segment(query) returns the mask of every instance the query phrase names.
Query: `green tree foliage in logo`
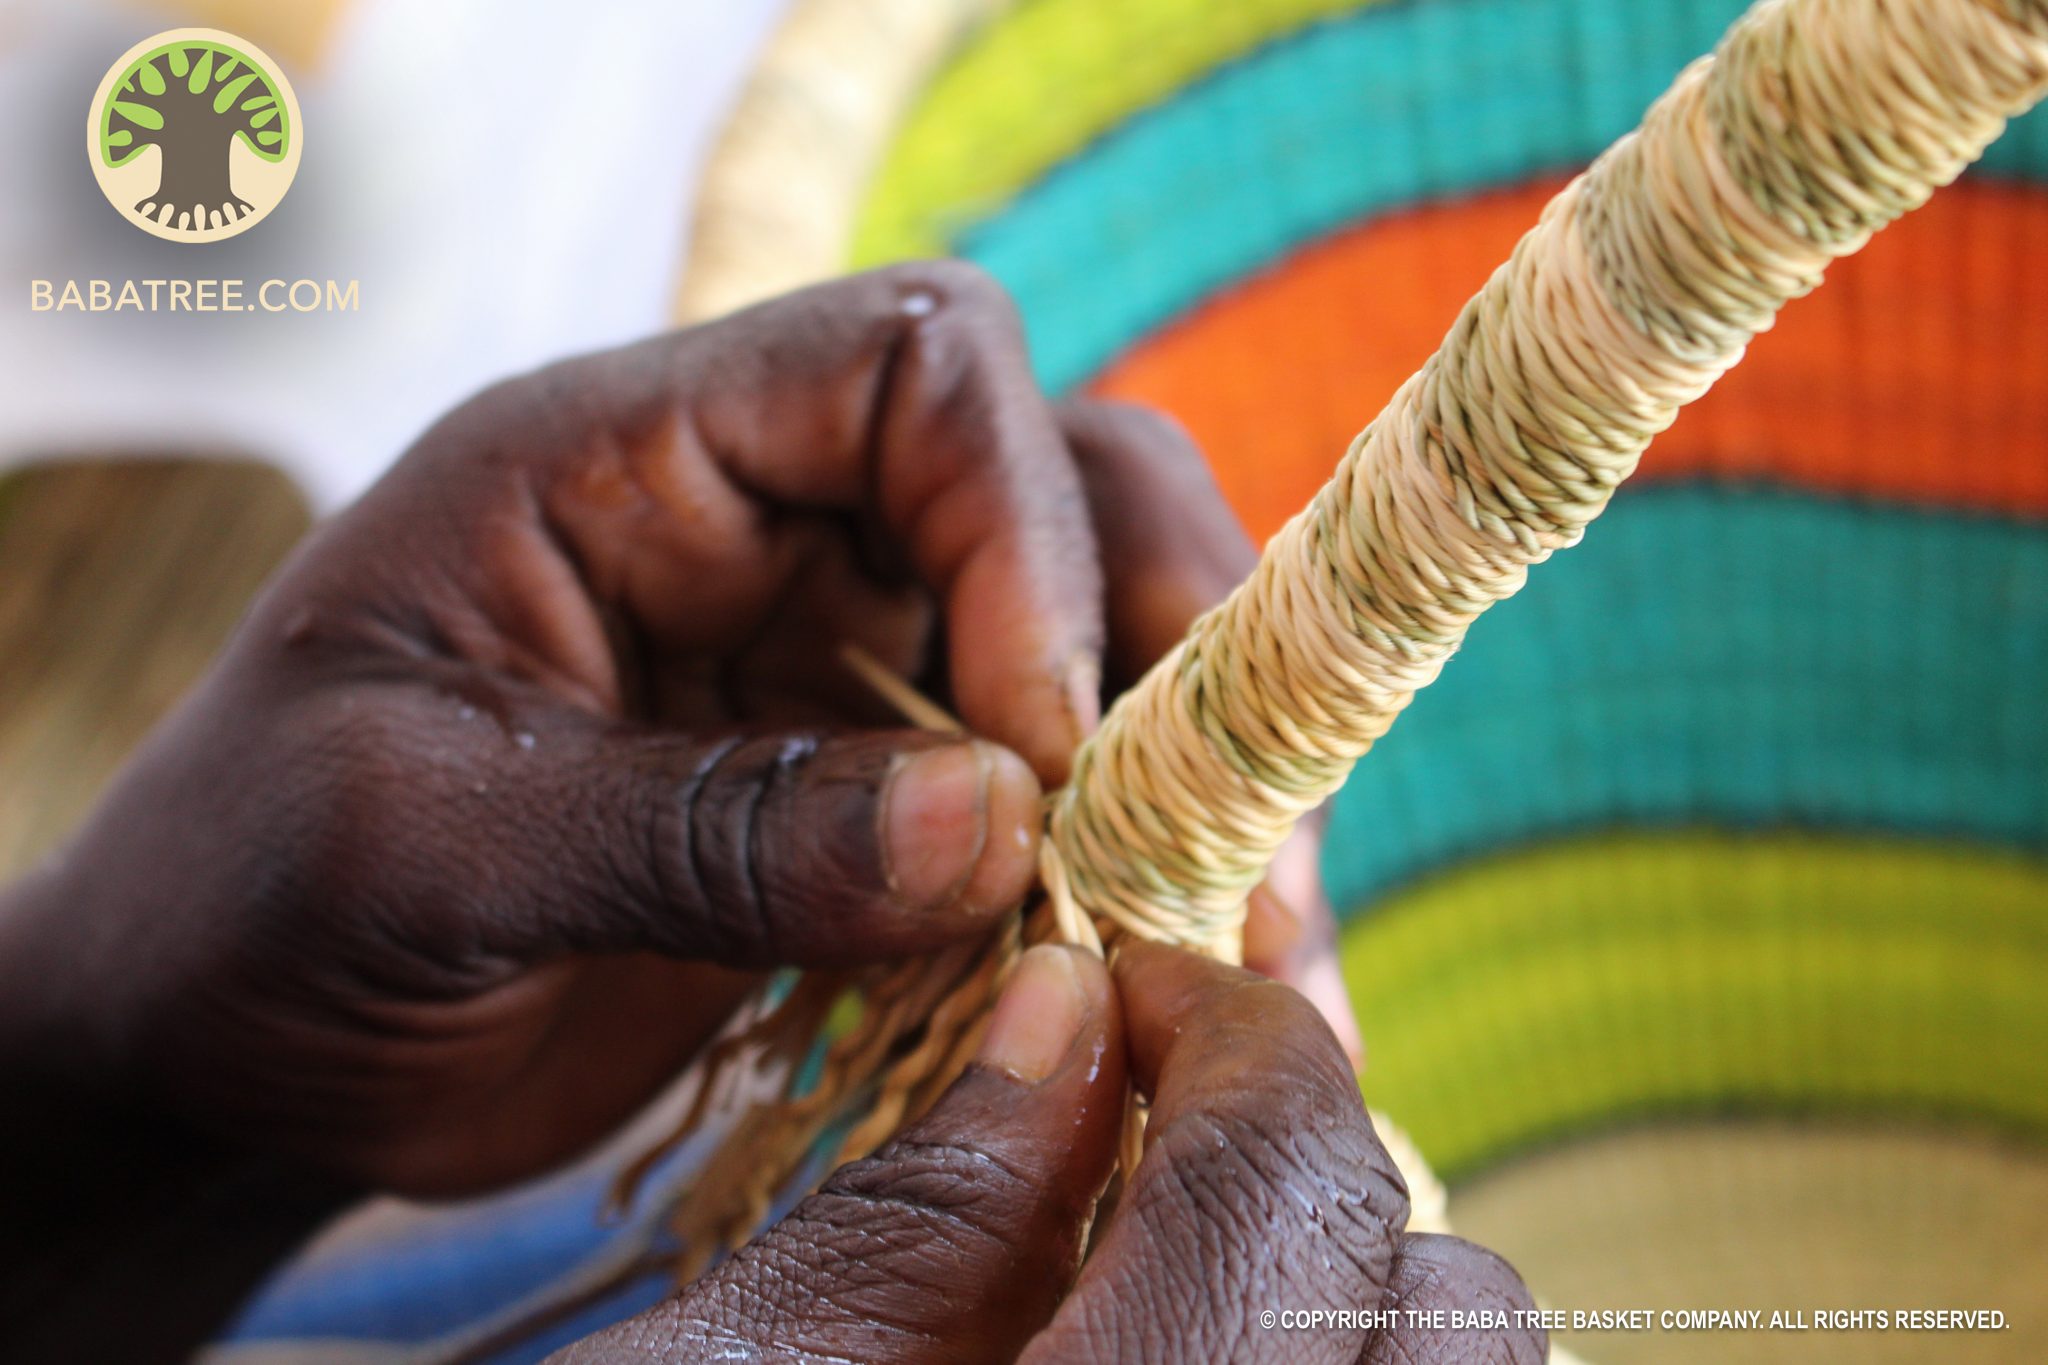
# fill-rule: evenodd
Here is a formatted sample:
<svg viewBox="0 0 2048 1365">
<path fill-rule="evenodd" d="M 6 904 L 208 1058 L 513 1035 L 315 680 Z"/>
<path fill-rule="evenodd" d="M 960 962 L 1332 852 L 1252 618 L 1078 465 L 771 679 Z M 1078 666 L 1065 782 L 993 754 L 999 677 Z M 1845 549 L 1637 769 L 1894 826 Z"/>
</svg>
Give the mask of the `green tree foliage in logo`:
<svg viewBox="0 0 2048 1365">
<path fill-rule="evenodd" d="M 262 159 L 276 163 L 285 157 L 294 133 L 285 101 L 269 76 L 244 54 L 210 41 L 179 41 L 145 54 L 122 73 L 100 114 L 100 154 L 109 168 L 126 164 L 152 145 L 161 150 L 162 166 L 158 189 L 135 204 L 135 212 L 168 227 L 196 232 L 238 221 L 254 209 L 232 191 L 229 153 L 236 138 Z"/>
</svg>

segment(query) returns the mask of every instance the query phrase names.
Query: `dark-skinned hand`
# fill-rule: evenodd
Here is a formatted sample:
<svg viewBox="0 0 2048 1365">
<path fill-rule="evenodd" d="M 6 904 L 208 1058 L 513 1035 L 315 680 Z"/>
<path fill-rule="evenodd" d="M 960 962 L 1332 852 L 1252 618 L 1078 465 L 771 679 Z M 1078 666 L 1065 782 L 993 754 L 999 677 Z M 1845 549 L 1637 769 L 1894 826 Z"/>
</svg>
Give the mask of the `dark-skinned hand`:
<svg viewBox="0 0 2048 1365">
<path fill-rule="evenodd" d="M 1292 989 L 1175 949 L 1135 943 L 1119 953 L 1114 975 L 1075 949 L 1045 946 L 1028 953 L 1001 999 L 977 1061 L 921 1121 L 871 1157 L 843 1168 L 776 1226 L 666 1302 L 554 1357 L 554 1365 L 667 1365 L 714 1360 L 1059 1365 L 1159 1362 L 1310 1365 L 1500 1365 L 1544 1360 L 1545 1336 L 1514 1321 L 1533 1306 L 1515 1273 L 1493 1254 L 1454 1238 L 1406 1233 L 1407 1190 L 1365 1115 L 1348 1061 L 1326 1022 Z M 1153 1101 L 1142 1162 L 1083 1266 L 1090 1217 L 1113 1164 L 1127 1074 Z M 1280 1312 L 1320 1309 L 1401 1314 L 1354 1329 L 1281 1327 Z M 1437 1310 L 1510 1323 L 1506 1330 L 1417 1329 L 1404 1314 Z"/>
<path fill-rule="evenodd" d="M 266 589 L 212 673 L 137 757 L 76 841 L 0 905 L 0 1089 L 50 1118 L 7 1133 L 0 1152 L 33 1196 L 0 1239 L 19 1296 L 59 1320 L 62 1294 L 110 1253 L 152 1264 L 138 1211 L 245 1182 L 236 1210 L 276 1209 L 278 1227 L 242 1240 L 273 1257 L 311 1216 L 367 1189 L 439 1197 L 485 1191 L 551 1168 L 610 1132 L 690 1060 L 767 968 L 836 966 L 900 957 L 983 931 L 1023 896 L 1034 871 L 1038 799 L 1097 717 L 1101 692 L 1126 686 L 1249 567 L 1250 551 L 1185 438 L 1149 414 L 1092 403 L 1055 408 L 1031 380 L 1013 309 L 985 275 L 937 263 L 897 268 L 804 292 L 698 329 L 557 365 L 488 390 L 439 422 L 360 503 L 317 531 Z M 1252 907 L 1251 961 L 1302 985 L 1348 1030 L 1309 841 L 1300 840 Z M 910 731 L 839 662 L 843 644 L 859 645 L 962 717 L 977 742 Z M 223 1305 L 175 1280 L 161 1287 L 190 1331 L 203 1331 Z M 90 1242 L 95 1201 L 130 1215 L 131 1235 L 65 1252 L 65 1237 Z"/>
</svg>

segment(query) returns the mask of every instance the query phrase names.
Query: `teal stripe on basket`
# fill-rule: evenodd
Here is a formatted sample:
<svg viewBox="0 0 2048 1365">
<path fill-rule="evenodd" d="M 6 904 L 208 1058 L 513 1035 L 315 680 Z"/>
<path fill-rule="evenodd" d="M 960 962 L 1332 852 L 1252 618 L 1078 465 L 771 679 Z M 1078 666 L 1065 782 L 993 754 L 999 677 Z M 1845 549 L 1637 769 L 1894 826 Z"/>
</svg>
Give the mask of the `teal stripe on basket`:
<svg viewBox="0 0 2048 1365">
<path fill-rule="evenodd" d="M 1629 128 L 1686 63 L 1709 49 L 1745 5 L 1743 0 L 1406 0 L 1322 24 L 1252 54 L 1105 137 L 962 236 L 956 248 L 1000 277 L 1019 298 L 1042 380 L 1057 391 L 1081 382 L 1128 346 L 1216 290 L 1343 225 L 1421 201 L 1468 193 L 1582 165 Z M 1988 171 L 2048 181 L 2048 112 L 2026 118 L 1987 158 Z"/>
<path fill-rule="evenodd" d="M 1425 872 L 1484 851 L 1601 827 L 1807 828 L 1959 837 L 2048 853 L 2048 526 L 1812 498 L 1798 494 L 1698 485 L 1625 491 L 1578 547 L 1535 569 L 1524 592 L 1482 617 L 1439 681 L 1421 694 L 1337 797 L 1324 864 L 1334 903 L 1355 908 Z"/>
</svg>

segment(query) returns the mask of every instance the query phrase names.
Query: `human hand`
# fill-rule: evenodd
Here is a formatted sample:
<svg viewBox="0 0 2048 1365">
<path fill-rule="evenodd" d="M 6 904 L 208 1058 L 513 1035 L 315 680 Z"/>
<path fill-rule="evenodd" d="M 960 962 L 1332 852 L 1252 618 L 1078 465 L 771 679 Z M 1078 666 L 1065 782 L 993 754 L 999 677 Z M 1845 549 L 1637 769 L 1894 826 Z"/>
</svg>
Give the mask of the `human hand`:
<svg viewBox="0 0 2048 1365">
<path fill-rule="evenodd" d="M 1031 381 L 1011 307 L 985 276 L 955 265 L 902 267 L 800 294 L 692 331 L 561 364 L 491 389 L 438 423 L 363 502 L 317 533 L 266 591 L 213 674 L 139 759 L 65 858 L 0 921 L 0 1049 L 148 1111 L 366 1187 L 437 1197 L 487 1189 L 555 1165 L 612 1128 L 698 1051 L 767 966 L 827 967 L 905 956 L 987 929 L 1031 884 L 1039 794 L 1095 719 L 1099 681 L 1128 682 L 1242 574 L 1251 556 L 1186 443 L 1158 421 L 1090 404 L 1056 412 Z M 906 731 L 837 660 L 856 643 L 955 710 L 984 743 Z"/>
<path fill-rule="evenodd" d="M 1516 1274 L 1493 1254 L 1451 1237 L 1406 1234 L 1407 1190 L 1365 1116 L 1348 1062 L 1329 1027 L 1294 990 L 1174 949 L 1133 942 L 1120 951 L 1113 974 L 1078 950 L 1048 946 L 1026 953 L 1000 1000 L 976 1062 L 919 1123 L 869 1158 L 844 1167 L 781 1222 L 663 1304 L 560 1353 L 554 1365 L 660 1365 L 709 1359 L 886 1362 L 890 1365 L 1022 1360 L 1027 1365 L 1097 1365 L 1111 1361 L 1343 1362 L 1347 1365 L 1498 1365 L 1543 1360 L 1546 1339 L 1536 1328 L 1447 1332 L 1410 1326 L 1289 1331 L 1264 1319 L 1270 1309 L 1449 1310 L 1510 1316 L 1532 1305 Z M 1143 1160 L 1083 1267 L 1091 1216 L 1114 1162 L 1127 1074 L 1153 1100 Z"/>
</svg>

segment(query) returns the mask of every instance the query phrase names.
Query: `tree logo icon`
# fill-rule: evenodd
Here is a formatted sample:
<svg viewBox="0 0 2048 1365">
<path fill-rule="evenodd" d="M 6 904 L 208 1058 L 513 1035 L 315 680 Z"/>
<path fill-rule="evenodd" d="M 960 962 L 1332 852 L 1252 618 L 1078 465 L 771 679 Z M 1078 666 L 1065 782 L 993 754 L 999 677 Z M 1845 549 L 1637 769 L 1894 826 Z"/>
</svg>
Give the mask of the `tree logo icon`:
<svg viewBox="0 0 2048 1365">
<path fill-rule="evenodd" d="M 113 63 L 92 101 L 88 129 L 88 151 L 98 183 L 110 202 L 134 225 L 161 238 L 194 244 L 221 240 L 246 232 L 278 205 L 293 181 L 302 153 L 302 123 L 296 96 L 278 66 L 255 46 L 218 30 L 192 28 L 163 32 L 138 44 Z"/>
</svg>

